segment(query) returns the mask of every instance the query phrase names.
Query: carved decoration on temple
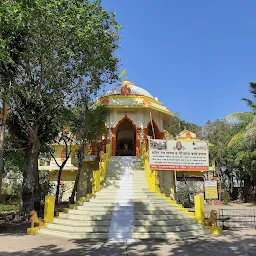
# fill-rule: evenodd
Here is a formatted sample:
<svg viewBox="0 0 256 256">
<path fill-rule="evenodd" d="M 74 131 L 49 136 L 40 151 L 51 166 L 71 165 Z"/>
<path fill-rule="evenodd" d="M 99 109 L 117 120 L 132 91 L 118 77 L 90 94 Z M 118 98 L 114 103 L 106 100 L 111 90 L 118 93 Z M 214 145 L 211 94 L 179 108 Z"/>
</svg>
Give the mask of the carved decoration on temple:
<svg viewBox="0 0 256 256">
<path fill-rule="evenodd" d="M 109 104 L 110 101 L 108 99 L 104 99 L 103 101 L 102 99 L 102 104 L 105 105 Z"/>
<path fill-rule="evenodd" d="M 121 91 L 121 95 L 125 96 L 129 96 L 131 93 L 131 89 L 126 85 L 122 87 Z"/>
<path fill-rule="evenodd" d="M 141 102 L 145 105 L 151 105 L 151 102 L 145 99 Z"/>
</svg>

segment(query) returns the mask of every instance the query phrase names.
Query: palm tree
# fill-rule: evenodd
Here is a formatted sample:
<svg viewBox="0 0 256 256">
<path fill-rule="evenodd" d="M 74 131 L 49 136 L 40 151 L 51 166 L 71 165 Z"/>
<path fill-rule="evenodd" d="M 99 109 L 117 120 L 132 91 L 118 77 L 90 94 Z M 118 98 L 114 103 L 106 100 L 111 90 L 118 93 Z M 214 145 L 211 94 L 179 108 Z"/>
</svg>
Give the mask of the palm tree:
<svg viewBox="0 0 256 256">
<path fill-rule="evenodd" d="M 78 170 L 74 186 L 70 200 L 71 203 L 75 203 L 74 202 L 75 193 L 77 192 L 79 180 L 83 164 L 83 160 L 85 155 L 86 146 L 97 140 L 102 137 L 101 136 L 107 132 L 105 125 L 106 120 L 109 115 L 109 110 L 106 106 L 102 105 L 94 106 L 96 105 L 90 106 L 87 99 L 82 99 L 79 103 L 75 111 L 75 119 L 73 125 L 73 131 L 76 136 L 77 141 L 79 146 L 77 150 Z M 88 180 L 89 176 L 90 175 L 86 174 Z"/>
<path fill-rule="evenodd" d="M 237 140 L 238 141 L 245 140 L 250 142 L 250 144 L 254 143 L 254 138 L 256 138 L 256 105 L 252 100 L 244 98 L 241 99 L 246 102 L 249 107 L 251 108 L 251 112 L 237 112 L 229 114 L 225 119 L 232 122 L 237 122 L 242 124 L 242 128 L 241 129 L 230 141 L 228 145 L 230 147 L 235 145 Z M 250 91 L 254 98 L 256 98 L 256 84 L 255 82 L 251 82 L 249 83 L 250 87 Z"/>
</svg>

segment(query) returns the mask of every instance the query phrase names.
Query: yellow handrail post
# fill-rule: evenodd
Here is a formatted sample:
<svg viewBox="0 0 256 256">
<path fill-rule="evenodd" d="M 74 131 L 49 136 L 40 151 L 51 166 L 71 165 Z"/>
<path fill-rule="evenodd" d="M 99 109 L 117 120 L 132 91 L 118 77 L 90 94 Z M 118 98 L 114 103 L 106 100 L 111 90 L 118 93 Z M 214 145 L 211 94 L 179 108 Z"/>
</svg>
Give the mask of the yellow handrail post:
<svg viewBox="0 0 256 256">
<path fill-rule="evenodd" d="M 107 157 L 109 158 L 111 155 L 111 148 L 110 144 L 106 144 L 106 149 Z"/>
<path fill-rule="evenodd" d="M 203 224 L 204 222 L 205 215 L 204 212 L 204 196 L 202 195 L 197 195 L 195 196 L 194 197 L 195 212 L 195 216 L 198 223 Z"/>
<path fill-rule="evenodd" d="M 45 197 L 44 215 L 44 221 L 47 223 L 52 223 L 54 219 L 54 214 L 55 200 L 55 196 L 51 195 L 49 195 Z"/>
<path fill-rule="evenodd" d="M 100 189 L 100 170 L 97 170 L 93 171 L 93 194 L 97 194 L 95 193 L 98 192 Z"/>
<path fill-rule="evenodd" d="M 161 171 L 162 177 L 162 181 L 163 193 L 166 194 L 165 183 L 165 171 Z"/>
<path fill-rule="evenodd" d="M 153 175 L 154 179 L 154 190 L 157 194 L 161 194 L 160 188 L 159 185 L 158 172 L 159 171 L 155 170 L 153 172 L 154 177 Z"/>
</svg>

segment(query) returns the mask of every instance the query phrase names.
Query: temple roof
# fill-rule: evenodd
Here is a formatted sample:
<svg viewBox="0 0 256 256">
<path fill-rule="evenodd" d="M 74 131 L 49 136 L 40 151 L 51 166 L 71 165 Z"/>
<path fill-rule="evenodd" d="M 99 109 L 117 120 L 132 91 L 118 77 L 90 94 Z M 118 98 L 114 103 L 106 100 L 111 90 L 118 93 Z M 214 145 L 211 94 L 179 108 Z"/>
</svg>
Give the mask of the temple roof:
<svg viewBox="0 0 256 256">
<path fill-rule="evenodd" d="M 95 101 L 95 104 L 102 104 L 107 106 L 111 108 L 147 108 L 155 110 L 163 113 L 169 117 L 173 115 L 167 107 L 166 107 L 148 92 L 142 88 L 138 86 L 127 80 L 120 83 L 113 88 L 109 90 L 103 95 Z"/>
<path fill-rule="evenodd" d="M 142 88 L 127 80 L 120 83 L 113 88 L 107 91 L 102 97 L 113 95 L 133 95 L 146 96 L 150 98 L 154 98 L 149 92 Z M 128 88 L 126 91 L 125 88 Z"/>
</svg>

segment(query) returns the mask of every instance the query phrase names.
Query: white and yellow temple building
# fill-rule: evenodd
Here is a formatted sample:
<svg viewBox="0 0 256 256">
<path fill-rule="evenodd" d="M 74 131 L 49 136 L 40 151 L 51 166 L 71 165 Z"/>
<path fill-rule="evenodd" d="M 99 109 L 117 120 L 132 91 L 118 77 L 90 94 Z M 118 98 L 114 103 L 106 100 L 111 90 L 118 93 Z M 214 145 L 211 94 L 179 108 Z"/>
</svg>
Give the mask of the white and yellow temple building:
<svg viewBox="0 0 256 256">
<path fill-rule="evenodd" d="M 126 80 L 120 83 L 111 89 L 106 91 L 101 97 L 96 100 L 95 105 L 101 104 L 106 106 L 111 110 L 107 121 L 105 125 L 108 129 L 108 134 L 105 134 L 102 139 L 104 143 L 111 145 L 111 156 L 122 156 L 126 154 L 130 156 L 141 156 L 142 145 L 147 145 L 148 138 L 163 139 L 174 139 L 200 141 L 196 138 L 196 134 L 186 130 L 182 131 L 176 138 L 164 129 L 169 125 L 174 114 L 156 98 L 147 91 L 131 82 Z M 62 200 L 67 200 L 71 192 L 75 179 L 77 171 L 75 153 L 73 153 L 64 168 L 62 174 L 62 183 L 67 187 L 67 191 Z M 174 185 L 172 171 L 158 171 L 159 185 L 164 189 L 170 191 Z M 202 176 L 207 172 L 201 171 L 187 171 L 185 174 L 188 181 L 195 182 L 199 182 L 199 186 L 203 186 L 204 177 Z M 49 165 L 43 166 L 39 166 L 39 170 L 49 172 L 53 181 L 57 180 L 58 167 L 52 158 Z M 56 159 L 60 164 L 63 160 L 64 146 L 54 145 L 56 147 L 55 154 Z M 92 155 L 86 157 L 86 161 L 93 163 L 102 147 L 96 147 L 91 150 Z M 184 178 L 184 173 L 177 172 L 177 182 L 182 182 Z M 127 145 L 128 153 L 125 153 L 125 144 Z M 93 168 L 96 166 L 92 164 Z"/>
<path fill-rule="evenodd" d="M 183 182 L 186 175 L 186 182 L 196 182 L 199 187 L 203 186 L 205 171 L 190 171 L 154 170 L 150 169 L 148 153 L 148 138 L 171 140 L 175 139 L 197 141 L 196 134 L 186 130 L 182 131 L 176 138 L 164 129 L 172 120 L 173 114 L 159 101 L 148 92 L 129 81 L 123 81 L 96 100 L 95 104 L 107 106 L 110 110 L 109 117 L 105 124 L 108 131 L 84 159 L 83 168 L 79 181 L 76 202 L 54 216 L 54 196 L 49 196 L 45 201 L 45 212 L 44 217 L 47 227 L 39 232 L 45 234 L 80 239 L 106 239 L 110 242 L 132 242 L 136 239 L 175 239 L 202 236 L 210 233 L 200 224 L 204 223 L 204 195 L 195 195 L 195 211 L 191 211 L 183 205 L 172 197 L 177 187 L 177 182 Z M 75 154 L 72 154 L 70 159 L 62 174 L 62 185 L 74 183 L 77 172 Z M 58 169 L 52 159 L 50 164 L 45 166 L 39 166 L 39 170 L 49 172 L 54 182 L 56 182 Z M 55 159 L 61 163 L 63 161 L 64 145 L 57 145 Z M 62 201 L 68 200 L 71 191 L 66 191 Z M 81 190 L 88 188 L 88 179 L 91 183 L 91 192 Z M 91 173 L 89 180 L 86 174 Z"/>
</svg>

